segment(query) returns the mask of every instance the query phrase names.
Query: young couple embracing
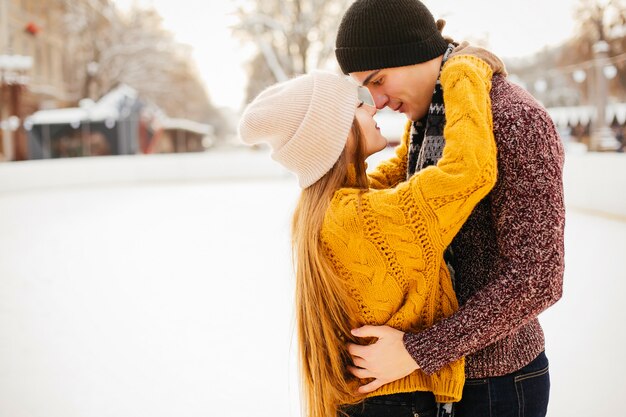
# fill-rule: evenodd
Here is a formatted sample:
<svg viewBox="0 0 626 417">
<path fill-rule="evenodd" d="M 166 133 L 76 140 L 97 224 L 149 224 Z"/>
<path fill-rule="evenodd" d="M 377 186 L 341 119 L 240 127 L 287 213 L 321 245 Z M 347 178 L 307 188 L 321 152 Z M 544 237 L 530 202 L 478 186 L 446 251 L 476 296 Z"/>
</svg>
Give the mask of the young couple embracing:
<svg viewBox="0 0 626 417">
<path fill-rule="evenodd" d="M 345 13 L 337 35 L 336 58 L 345 76 L 316 71 L 267 88 L 246 109 L 239 124 L 240 137 L 249 144 L 269 143 L 273 158 L 297 175 L 302 191 L 293 219 L 293 249 L 296 272 L 296 309 L 304 409 L 308 417 L 379 416 L 538 417 L 546 415 L 550 384 L 543 332 L 536 316 L 561 298 L 564 261 L 563 235 L 564 215 L 562 177 L 563 151 L 556 129 L 547 112 L 525 91 L 507 80 L 503 63 L 489 51 L 443 38 L 443 21 L 437 21 L 419 0 L 356 0 Z M 394 157 L 367 173 L 365 159 L 388 145 L 373 117 L 385 106 L 408 117 L 404 135 Z M 367 88 L 375 106 L 359 101 L 359 88 Z"/>
</svg>

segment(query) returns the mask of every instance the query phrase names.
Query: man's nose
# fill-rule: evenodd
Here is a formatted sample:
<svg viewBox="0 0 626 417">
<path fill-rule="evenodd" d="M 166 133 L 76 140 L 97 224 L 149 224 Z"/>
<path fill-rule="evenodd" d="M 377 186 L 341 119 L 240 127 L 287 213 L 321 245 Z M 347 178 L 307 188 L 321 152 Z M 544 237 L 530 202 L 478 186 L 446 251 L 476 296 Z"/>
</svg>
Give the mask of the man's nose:
<svg viewBox="0 0 626 417">
<path fill-rule="evenodd" d="M 373 98 L 376 109 L 380 110 L 387 106 L 389 102 L 389 98 L 386 95 L 382 94 L 376 94 L 372 96 L 374 97 Z"/>
</svg>

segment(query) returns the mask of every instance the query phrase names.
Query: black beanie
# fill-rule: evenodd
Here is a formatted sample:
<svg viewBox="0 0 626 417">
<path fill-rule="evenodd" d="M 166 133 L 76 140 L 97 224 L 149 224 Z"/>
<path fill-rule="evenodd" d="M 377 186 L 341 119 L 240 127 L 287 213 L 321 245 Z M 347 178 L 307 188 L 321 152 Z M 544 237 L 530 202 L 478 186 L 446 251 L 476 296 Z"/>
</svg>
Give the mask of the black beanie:
<svg viewBox="0 0 626 417">
<path fill-rule="evenodd" d="M 349 8 L 344 15 L 338 30 L 335 53 L 338 63 L 345 74 L 353 72 L 374 70 L 422 63 L 443 55 L 448 45 L 437 28 L 435 20 L 429 10 L 418 0 L 357 0 Z"/>
</svg>

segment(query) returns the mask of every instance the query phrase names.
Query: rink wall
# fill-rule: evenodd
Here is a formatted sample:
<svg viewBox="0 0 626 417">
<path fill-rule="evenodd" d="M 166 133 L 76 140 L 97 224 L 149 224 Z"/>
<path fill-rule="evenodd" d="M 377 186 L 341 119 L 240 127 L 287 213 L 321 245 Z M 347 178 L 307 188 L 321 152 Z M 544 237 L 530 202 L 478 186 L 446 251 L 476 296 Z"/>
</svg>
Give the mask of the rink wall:
<svg viewBox="0 0 626 417">
<path fill-rule="evenodd" d="M 566 161 L 564 171 L 565 199 L 568 208 L 582 210 L 592 213 L 617 217 L 626 221 L 626 153 L 584 153 L 582 154 L 566 154 Z"/>
<path fill-rule="evenodd" d="M 235 148 L 201 153 L 108 156 L 104 157 L 72 158 L 0 163 L 0 193 L 7 192 L 78 186 L 104 186 L 120 184 L 192 181 L 261 179 L 288 175 L 287 172 L 269 158 L 266 151 Z"/>
<path fill-rule="evenodd" d="M 179 181 L 250 180 L 282 177 L 289 178 L 290 174 L 269 158 L 266 151 L 240 150 L 218 150 L 207 153 L 100 157 L 0 163 L 0 193 L 18 192 L 43 190 L 58 187 L 108 185 Z M 626 219 L 626 154 L 592 153 L 566 154 L 564 176 L 566 204 L 569 208 Z M 370 161 L 370 166 L 375 166 L 375 161 Z M 379 159 L 388 156 L 382 154 Z"/>
</svg>

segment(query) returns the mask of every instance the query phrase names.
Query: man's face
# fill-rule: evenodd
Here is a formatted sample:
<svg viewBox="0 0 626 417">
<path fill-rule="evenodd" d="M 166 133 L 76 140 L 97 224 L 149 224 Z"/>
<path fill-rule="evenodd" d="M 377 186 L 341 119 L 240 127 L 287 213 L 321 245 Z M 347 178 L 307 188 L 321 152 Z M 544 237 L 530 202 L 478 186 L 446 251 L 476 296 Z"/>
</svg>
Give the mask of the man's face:
<svg viewBox="0 0 626 417">
<path fill-rule="evenodd" d="M 388 107 L 393 110 L 404 114 L 411 120 L 416 121 L 425 116 L 431 102 L 441 63 L 442 56 L 429 61 L 414 65 L 350 73 L 351 77 L 361 85 L 367 87 L 374 101 L 376 108 L 381 109 Z"/>
</svg>

